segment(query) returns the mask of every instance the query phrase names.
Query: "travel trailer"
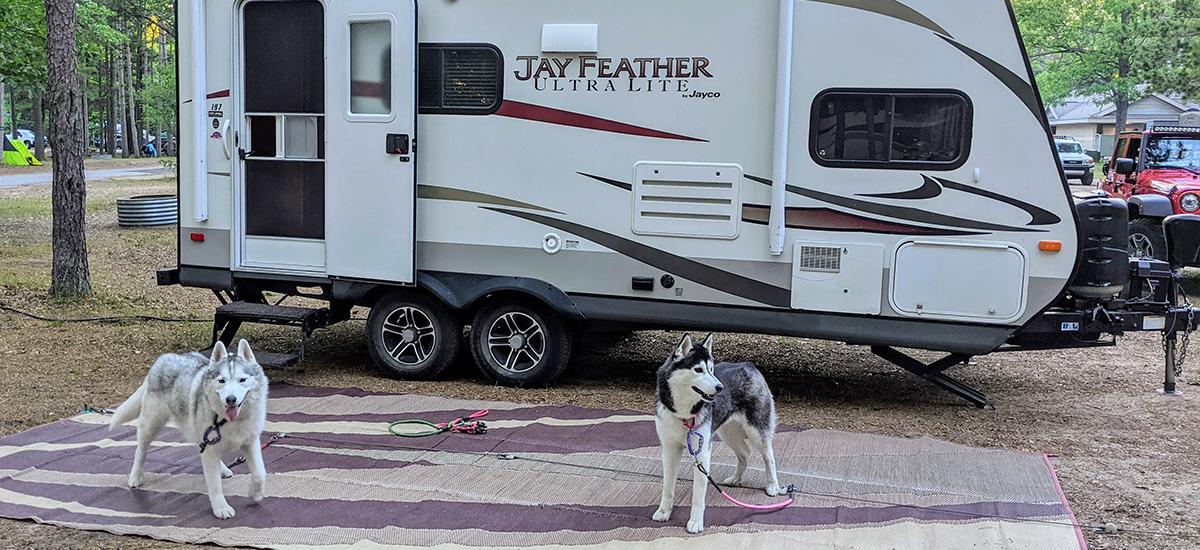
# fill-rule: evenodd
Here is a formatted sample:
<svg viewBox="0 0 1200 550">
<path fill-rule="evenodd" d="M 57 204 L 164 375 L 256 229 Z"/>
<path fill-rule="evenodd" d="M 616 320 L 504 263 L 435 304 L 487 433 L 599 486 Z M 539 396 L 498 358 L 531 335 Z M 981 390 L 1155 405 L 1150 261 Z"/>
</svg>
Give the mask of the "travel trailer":
<svg viewBox="0 0 1200 550">
<path fill-rule="evenodd" d="M 1123 201 L 1098 197 L 1075 200 L 1068 190 L 1009 4 L 1002 0 L 791 0 L 730 3 L 689 0 L 634 2 L 430 0 L 192 0 L 179 3 L 180 167 L 179 266 L 159 272 L 159 283 L 214 289 L 226 303 L 217 310 L 213 338 L 228 341 L 245 321 L 297 325 L 303 334 L 349 317 L 351 306 L 370 307 L 367 336 L 372 356 L 385 370 L 403 377 L 435 378 L 467 347 L 482 372 L 503 384 L 547 384 L 566 367 L 577 331 L 667 328 L 790 335 L 873 346 L 875 353 L 983 407 L 987 398 L 942 372 L 966 359 L 998 350 L 1112 345 L 1109 335 L 1138 330 L 1191 331 L 1194 309 L 1175 306 L 1171 266 L 1128 262 Z M 315 309 L 265 303 L 264 291 L 320 298 L 330 307 Z M 946 358 L 926 366 L 895 348 L 946 351 Z M 267 357 L 280 366 L 296 362 L 302 354 Z"/>
</svg>

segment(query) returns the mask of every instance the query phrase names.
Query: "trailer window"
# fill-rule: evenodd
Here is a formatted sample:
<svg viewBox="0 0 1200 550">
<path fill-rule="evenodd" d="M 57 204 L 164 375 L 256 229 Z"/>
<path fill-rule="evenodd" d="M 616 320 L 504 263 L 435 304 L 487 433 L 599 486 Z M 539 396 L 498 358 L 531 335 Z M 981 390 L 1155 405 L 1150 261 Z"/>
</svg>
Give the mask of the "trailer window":
<svg viewBox="0 0 1200 550">
<path fill-rule="evenodd" d="M 813 107 L 810 146 L 812 158 L 822 166 L 864 168 L 945 170 L 957 168 L 964 163 L 969 152 L 972 109 L 967 97 L 959 92 L 846 90 L 831 90 L 818 95 Z"/>
<path fill-rule="evenodd" d="M 392 81 L 391 58 L 391 24 L 389 20 L 354 22 L 350 23 L 350 112 L 354 114 L 387 115 L 391 113 L 391 87 Z"/>
<path fill-rule="evenodd" d="M 502 100 L 503 76 L 503 59 L 500 50 L 492 44 L 421 44 L 419 48 L 419 75 L 418 79 L 419 97 L 419 113 L 424 114 L 465 114 L 488 115 L 497 111 Z"/>
</svg>

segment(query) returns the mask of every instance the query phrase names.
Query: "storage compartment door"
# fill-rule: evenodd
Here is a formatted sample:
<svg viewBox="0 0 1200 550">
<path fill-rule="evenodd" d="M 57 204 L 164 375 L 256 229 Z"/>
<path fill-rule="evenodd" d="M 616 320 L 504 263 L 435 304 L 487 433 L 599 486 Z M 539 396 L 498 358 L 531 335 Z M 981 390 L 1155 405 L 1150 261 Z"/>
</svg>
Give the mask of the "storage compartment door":
<svg viewBox="0 0 1200 550">
<path fill-rule="evenodd" d="M 416 9 L 414 0 L 346 0 L 328 3 L 327 32 L 328 49 L 327 62 L 326 178 L 325 223 L 327 269 L 329 276 L 411 283 L 414 279 L 415 219 L 415 159 L 416 103 L 415 99 Z"/>
<path fill-rule="evenodd" d="M 1028 283 L 1027 261 L 1024 253 L 1016 247 L 1004 244 L 921 242 L 904 243 L 897 250 L 893 274 L 892 305 L 900 315 L 984 323 L 1008 323 L 1018 320 L 1025 311 Z"/>
</svg>

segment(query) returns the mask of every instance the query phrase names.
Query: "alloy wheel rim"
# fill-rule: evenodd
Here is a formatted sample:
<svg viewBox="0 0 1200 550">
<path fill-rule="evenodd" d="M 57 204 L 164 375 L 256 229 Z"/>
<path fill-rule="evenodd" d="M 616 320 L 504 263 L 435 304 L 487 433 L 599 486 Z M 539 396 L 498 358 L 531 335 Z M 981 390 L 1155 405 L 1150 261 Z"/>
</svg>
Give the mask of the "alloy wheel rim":
<svg viewBox="0 0 1200 550">
<path fill-rule="evenodd" d="M 493 362 L 501 368 L 512 373 L 524 373 L 535 368 L 541 363 L 546 351 L 545 329 L 531 316 L 521 312 L 509 312 L 500 316 L 487 328 L 487 348 Z"/>
<path fill-rule="evenodd" d="M 1154 250 L 1153 244 L 1147 236 L 1137 233 L 1129 234 L 1129 246 L 1131 254 L 1134 258 L 1139 258 L 1146 259 L 1154 257 Z"/>
<path fill-rule="evenodd" d="M 417 366 L 427 361 L 432 355 L 438 342 L 438 336 L 436 328 L 429 315 L 417 308 L 409 306 L 402 306 L 392 311 L 385 318 L 380 331 L 385 350 L 394 361 L 405 366 Z"/>
</svg>

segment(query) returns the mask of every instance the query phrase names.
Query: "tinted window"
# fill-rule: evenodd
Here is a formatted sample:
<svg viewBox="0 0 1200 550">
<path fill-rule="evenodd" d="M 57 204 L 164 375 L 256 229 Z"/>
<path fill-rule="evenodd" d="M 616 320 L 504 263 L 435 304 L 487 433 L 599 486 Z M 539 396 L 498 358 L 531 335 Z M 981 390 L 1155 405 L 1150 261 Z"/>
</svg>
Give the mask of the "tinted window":
<svg viewBox="0 0 1200 550">
<path fill-rule="evenodd" d="M 1160 167 L 1181 168 L 1195 171 L 1200 169 L 1200 139 L 1176 137 L 1154 137 L 1149 139 L 1145 152 L 1145 162 L 1147 167 Z"/>
<path fill-rule="evenodd" d="M 1063 153 L 1081 153 L 1083 152 L 1081 144 L 1074 142 L 1056 142 L 1058 152 Z"/>
<path fill-rule="evenodd" d="M 887 161 L 889 109 L 890 96 L 881 95 L 839 95 L 829 95 L 819 102 L 819 116 L 815 147 L 819 158 L 831 161 L 839 160 L 854 161 Z"/>
<path fill-rule="evenodd" d="M 419 50 L 419 112 L 423 114 L 492 114 L 498 109 L 502 100 L 503 76 L 503 59 L 500 51 L 494 45 L 448 44 L 421 44 Z"/>
<path fill-rule="evenodd" d="M 876 93 L 872 91 L 830 91 L 820 95 L 814 104 L 812 123 L 811 153 L 819 165 L 844 167 L 910 169 L 953 169 L 964 163 L 970 146 L 971 107 L 964 95 L 947 92 L 904 92 Z"/>
</svg>

